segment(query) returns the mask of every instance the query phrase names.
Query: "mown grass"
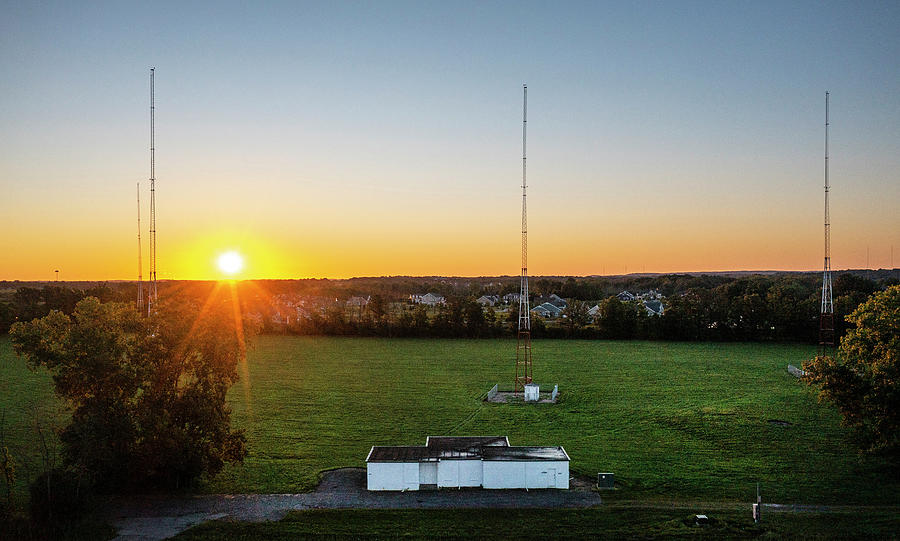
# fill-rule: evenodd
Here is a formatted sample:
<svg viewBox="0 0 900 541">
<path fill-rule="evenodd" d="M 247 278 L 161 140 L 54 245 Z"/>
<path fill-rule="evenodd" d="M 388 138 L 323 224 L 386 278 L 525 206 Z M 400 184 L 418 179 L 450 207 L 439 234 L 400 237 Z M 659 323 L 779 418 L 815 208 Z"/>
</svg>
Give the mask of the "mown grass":
<svg viewBox="0 0 900 541">
<path fill-rule="evenodd" d="M 32 372 L 27 369 L 25 361 L 14 354 L 8 337 L 0 337 L 0 447 L 7 446 L 14 461 L 16 476 L 13 492 L 14 503 L 24 504 L 29 483 L 45 469 L 45 463 L 59 463 L 59 445 L 56 433 L 67 421 L 68 417 L 54 395 L 51 377 L 44 371 Z M 43 432 L 45 446 L 40 440 Z M 0 487 L 4 487 L 4 481 L 0 479 Z"/>
<path fill-rule="evenodd" d="M 179 541 L 225 539 L 236 541 L 255 539 L 295 539 L 319 536 L 361 538 L 429 538 L 492 539 L 527 538 L 572 539 L 600 538 L 605 539 L 853 539 L 897 539 L 897 517 L 884 512 L 868 513 L 864 521 L 855 513 L 768 514 L 760 524 L 754 524 L 749 513 L 735 510 L 708 512 L 710 523 L 703 526 L 695 525 L 694 514 L 681 510 L 630 509 L 599 507 L 588 509 L 521 509 L 411 510 L 317 510 L 291 512 L 282 521 L 259 523 L 217 521 L 199 525 L 175 537 Z"/>
<path fill-rule="evenodd" d="M 711 344 L 544 340 L 534 342 L 535 381 L 545 385 L 560 384 L 561 395 L 558 405 L 486 404 L 480 398 L 495 383 L 511 386 L 515 343 L 507 340 L 461 340 L 330 338 L 265 336 L 257 338 L 248 356 L 247 375 L 228 395 L 236 425 L 247 430 L 250 453 L 243 465 L 230 467 L 200 488 L 206 492 L 295 492 L 313 489 L 322 470 L 347 466 L 362 466 L 370 445 L 421 445 L 428 435 L 508 434 L 513 445 L 563 445 L 571 457 L 571 471 L 592 477 L 598 472 L 614 472 L 619 486 L 606 500 L 752 501 L 759 481 L 765 501 L 783 503 L 900 504 L 900 482 L 895 469 L 879 459 L 860 458 L 833 408 L 818 403 L 814 394 L 785 372 L 787 363 L 797 364 L 814 353 L 813 347 L 775 344 Z M 20 457 L 24 460 L 35 440 L 28 432 L 28 403 L 52 403 L 49 377 L 27 373 L 21 360 L 13 358 L 7 340 L 1 340 L 0 407 L 9 412 Z M 769 419 L 788 420 L 790 427 L 771 424 Z"/>
</svg>

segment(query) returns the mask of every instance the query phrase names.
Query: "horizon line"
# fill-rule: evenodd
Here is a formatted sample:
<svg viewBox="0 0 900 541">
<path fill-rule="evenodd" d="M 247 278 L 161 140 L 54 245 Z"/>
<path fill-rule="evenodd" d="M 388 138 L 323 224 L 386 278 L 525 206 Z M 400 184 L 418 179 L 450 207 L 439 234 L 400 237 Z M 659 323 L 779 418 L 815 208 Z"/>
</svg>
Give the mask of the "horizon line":
<svg viewBox="0 0 900 541">
<path fill-rule="evenodd" d="M 366 275 L 347 277 L 310 276 L 304 277 L 274 278 L 163 278 L 159 282 L 207 282 L 230 281 L 238 282 L 253 281 L 284 281 L 323 280 L 342 281 L 372 279 L 407 278 L 418 278 L 422 279 L 435 278 L 471 279 L 484 278 L 518 278 L 518 275 L 425 275 L 397 274 L 395 275 Z M 641 272 L 613 274 L 589 274 L 585 275 L 569 274 L 551 274 L 533 275 L 529 278 L 606 278 L 629 277 L 650 277 L 683 275 L 764 274 L 815 274 L 822 273 L 822 269 L 800 270 L 766 269 L 754 270 L 705 270 L 661 272 Z M 0 278 L 0 282 L 72 283 L 83 282 L 97 282 L 138 283 L 136 279 L 109 278 L 105 279 L 73 279 L 67 280 L 45 279 Z M 871 269 L 857 268 L 832 269 L 832 272 L 894 272 L 900 270 L 900 267 Z"/>
</svg>

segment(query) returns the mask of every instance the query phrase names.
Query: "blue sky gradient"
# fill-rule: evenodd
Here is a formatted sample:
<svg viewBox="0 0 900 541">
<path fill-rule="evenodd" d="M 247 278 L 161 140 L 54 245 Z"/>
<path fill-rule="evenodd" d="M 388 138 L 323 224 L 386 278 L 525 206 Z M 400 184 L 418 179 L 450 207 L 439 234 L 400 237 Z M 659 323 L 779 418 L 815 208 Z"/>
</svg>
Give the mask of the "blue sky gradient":
<svg viewBox="0 0 900 541">
<path fill-rule="evenodd" d="M 900 251 L 900 2 L 512 2 L 132 3 L 3 3 L 0 9 L 0 158 L 0 225 L 4 258 L 0 279 L 50 278 L 52 268 L 65 267 L 70 278 L 133 278 L 134 182 L 148 178 L 148 69 L 157 67 L 157 164 L 161 273 L 172 278 L 212 277 L 211 251 L 253 244 L 270 254 L 265 265 L 248 264 L 248 277 L 348 276 L 390 274 L 517 274 L 521 84 L 529 84 L 529 174 L 533 272 L 543 275 L 748 269 L 815 269 L 821 267 L 821 202 L 824 91 L 832 92 L 831 138 L 835 267 L 863 267 L 868 246 L 872 267 L 888 267 L 890 246 Z"/>
</svg>

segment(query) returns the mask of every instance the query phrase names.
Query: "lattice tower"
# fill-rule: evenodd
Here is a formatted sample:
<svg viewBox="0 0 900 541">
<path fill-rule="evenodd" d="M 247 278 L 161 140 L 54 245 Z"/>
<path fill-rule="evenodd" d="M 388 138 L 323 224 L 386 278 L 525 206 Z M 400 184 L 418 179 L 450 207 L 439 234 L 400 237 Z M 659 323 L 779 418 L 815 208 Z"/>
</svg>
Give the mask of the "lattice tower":
<svg viewBox="0 0 900 541">
<path fill-rule="evenodd" d="M 829 92 L 825 92 L 825 119 L 824 186 L 824 265 L 820 315 L 819 345 L 820 355 L 827 355 L 834 347 L 834 316 L 830 248 L 830 230 L 829 195 L 830 186 L 829 181 Z"/>
<path fill-rule="evenodd" d="M 154 82 L 155 68 L 151 68 L 150 71 L 150 269 L 148 299 L 148 313 L 153 309 L 158 301 L 157 270 L 157 248 L 156 225 L 155 190 L 155 107 Z"/>
<path fill-rule="evenodd" d="M 138 259 L 137 301 L 137 309 L 139 313 L 143 312 L 143 295 L 142 272 L 142 245 L 141 238 L 140 199 L 140 184 L 138 180 L 137 185 L 137 237 Z"/>
<path fill-rule="evenodd" d="M 522 211 L 521 234 L 521 250 L 522 254 L 520 283 L 519 306 L 516 358 L 516 374 L 514 388 L 515 394 L 524 390 L 524 386 L 532 382 L 532 352 L 530 331 L 531 327 L 527 265 L 527 198 L 526 194 L 527 184 L 527 159 L 526 155 L 527 141 L 527 85 L 523 85 L 523 125 L 522 148 Z"/>
</svg>

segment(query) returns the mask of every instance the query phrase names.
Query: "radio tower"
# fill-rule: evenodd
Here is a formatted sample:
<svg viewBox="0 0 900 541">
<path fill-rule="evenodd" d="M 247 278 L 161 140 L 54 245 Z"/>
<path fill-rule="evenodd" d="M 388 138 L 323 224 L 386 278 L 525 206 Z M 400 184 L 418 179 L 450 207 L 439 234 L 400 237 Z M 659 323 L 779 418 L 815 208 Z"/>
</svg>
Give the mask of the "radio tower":
<svg viewBox="0 0 900 541">
<path fill-rule="evenodd" d="M 823 280 L 820 317 L 819 344 L 819 354 L 825 356 L 834 346 L 834 316 L 830 254 L 829 176 L 828 136 L 829 124 L 829 92 L 825 92 L 825 146 L 824 169 L 824 191 L 825 197 L 824 228 L 825 244 Z"/>
<path fill-rule="evenodd" d="M 140 314 L 143 310 L 143 296 L 142 273 L 142 254 L 141 231 L 140 208 L 140 184 L 138 180 L 137 185 L 137 233 L 138 255 L 138 270 L 137 293 L 137 309 Z"/>
<path fill-rule="evenodd" d="M 154 89 L 154 76 L 155 68 L 151 68 L 150 71 L 150 271 L 147 309 L 149 314 L 155 306 L 158 300 L 157 277 L 156 244 L 156 221 L 155 198 L 155 112 Z"/>
<path fill-rule="evenodd" d="M 516 361 L 516 372 L 514 394 L 524 390 L 524 385 L 532 383 L 532 356 L 530 330 L 530 314 L 527 263 L 527 236 L 526 171 L 527 99 L 527 85 L 523 85 L 523 111 L 522 166 L 522 205 L 521 244 L 522 256 L 519 303 Z"/>
</svg>

